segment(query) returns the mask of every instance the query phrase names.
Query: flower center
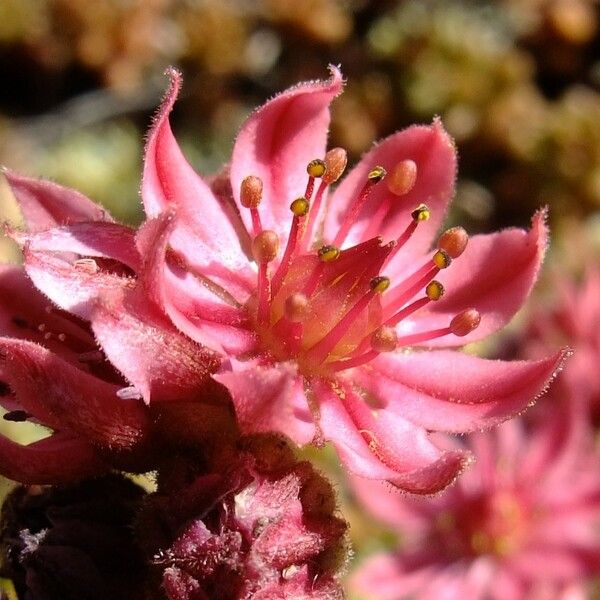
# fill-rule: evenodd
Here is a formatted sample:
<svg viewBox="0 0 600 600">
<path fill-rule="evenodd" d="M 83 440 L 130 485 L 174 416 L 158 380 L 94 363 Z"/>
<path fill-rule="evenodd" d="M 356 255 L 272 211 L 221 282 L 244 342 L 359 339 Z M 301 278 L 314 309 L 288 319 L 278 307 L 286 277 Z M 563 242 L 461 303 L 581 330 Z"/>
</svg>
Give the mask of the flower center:
<svg viewBox="0 0 600 600">
<path fill-rule="evenodd" d="M 259 208 L 262 197 L 262 181 L 251 174 L 242 181 L 240 193 L 241 203 L 251 211 L 253 227 L 253 255 L 258 265 L 257 292 L 246 307 L 266 353 L 274 360 L 295 360 L 304 374 L 332 373 L 369 362 L 380 353 L 418 344 L 449 334 L 465 336 L 478 326 L 481 317 L 474 308 L 457 314 L 447 327 L 399 337 L 395 328 L 402 321 L 443 295 L 445 288 L 433 277 L 463 253 L 469 238 L 463 228 L 453 228 L 441 235 L 436 250 L 421 267 L 395 285 L 383 273 L 385 267 L 409 240 L 421 223 L 429 220 L 430 210 L 422 203 L 406 216 L 406 225 L 396 238 L 386 243 L 377 234 L 393 202 L 413 189 L 417 178 L 417 165 L 411 160 L 399 161 L 389 176 L 382 166 L 373 166 L 363 186 L 350 205 L 331 241 L 311 251 L 311 242 L 318 237 L 319 214 L 326 189 L 342 175 L 346 165 L 346 152 L 336 147 L 327 153 L 324 158 L 311 161 L 307 167 L 308 181 L 304 195 L 290 203 L 292 218 L 287 240 L 280 240 L 275 232 L 262 229 Z M 342 247 L 353 225 L 361 214 L 373 189 L 385 179 L 389 193 L 369 220 L 364 241 L 348 248 Z M 278 266 L 270 268 L 279 253 L 280 243 L 284 249 Z"/>
</svg>

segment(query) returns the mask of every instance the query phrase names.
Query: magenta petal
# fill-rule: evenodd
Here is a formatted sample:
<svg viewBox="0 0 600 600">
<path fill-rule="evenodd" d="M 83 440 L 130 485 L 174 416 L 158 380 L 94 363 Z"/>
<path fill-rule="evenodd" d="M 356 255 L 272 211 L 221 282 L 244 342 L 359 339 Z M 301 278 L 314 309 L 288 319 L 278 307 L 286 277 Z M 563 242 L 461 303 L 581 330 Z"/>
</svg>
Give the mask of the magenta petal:
<svg viewBox="0 0 600 600">
<path fill-rule="evenodd" d="M 25 446 L 16 443 L 0 435 L 0 472 L 3 476 L 27 485 L 49 485 L 64 484 L 99 475 L 108 470 L 107 466 L 101 461 L 93 447 L 81 439 L 74 438 L 64 433 L 56 433 L 50 437 Z"/>
<path fill-rule="evenodd" d="M 126 377 L 145 402 L 190 399 L 198 395 L 208 380 L 210 373 L 218 367 L 219 361 L 214 353 L 200 346 L 179 332 L 136 291 L 99 299 L 95 305 L 91 320 L 92 329 L 110 362 Z"/>
<path fill-rule="evenodd" d="M 4 174 L 21 209 L 29 230 L 36 231 L 47 229 L 54 226 L 85 221 L 113 221 L 107 211 L 77 191 L 59 185 L 52 182 L 26 177 L 15 173 L 9 170 L 4 170 Z"/>
<path fill-rule="evenodd" d="M 140 442 L 149 426 L 143 406 L 139 402 L 120 400 L 117 395 L 118 386 L 103 381 L 79 369 L 34 343 L 7 338 L 0 338 L 0 362 L 4 362 L 3 375 L 23 409 L 54 429 L 74 431 L 96 446 L 115 449 L 129 449 Z"/>
<path fill-rule="evenodd" d="M 11 235 L 20 245 L 27 245 L 30 251 L 38 252 L 42 251 L 74 253 L 86 257 L 97 257 L 114 259 L 126 265 L 135 271 L 139 270 L 140 258 L 135 243 L 135 231 L 130 228 L 116 223 L 102 222 L 83 222 L 68 226 L 58 227 L 32 234 L 13 231 Z"/>
<path fill-rule="evenodd" d="M 183 254 L 189 262 L 206 270 L 210 276 L 218 275 L 223 271 L 242 271 L 248 267 L 248 260 L 241 248 L 236 232 L 210 188 L 192 168 L 183 155 L 172 133 L 169 122 L 169 116 L 181 86 L 181 74 L 174 69 L 169 69 L 170 87 L 149 133 L 146 149 L 141 193 L 147 216 L 153 218 L 172 206 L 176 208 L 178 220 L 171 241 L 172 247 Z"/>
<path fill-rule="evenodd" d="M 440 301 L 430 304 L 428 313 L 416 313 L 414 323 L 407 324 L 420 330 L 446 327 L 456 314 L 468 308 L 475 308 L 481 313 L 481 323 L 473 332 L 462 338 L 451 334 L 426 343 L 431 347 L 458 346 L 481 339 L 503 327 L 522 306 L 538 276 L 548 242 L 548 230 L 545 222 L 547 210 L 540 210 L 533 216 L 531 229 L 527 231 L 513 227 L 494 234 L 473 236 L 464 253 L 436 277 L 445 287 L 446 293 Z"/>
<path fill-rule="evenodd" d="M 343 464 L 354 474 L 365 478 L 385 480 L 404 491 L 420 494 L 430 494 L 446 488 L 470 462 L 470 454 L 459 451 L 443 451 L 434 446 L 428 439 L 426 431 L 390 411 L 385 410 L 373 411 L 349 386 L 341 387 L 337 384 L 333 387 L 328 382 L 314 383 L 314 395 L 319 399 L 320 413 L 320 426 L 324 439 L 333 443 Z"/>
<path fill-rule="evenodd" d="M 282 240 L 287 238 L 292 216 L 288 206 L 295 198 L 304 195 L 308 178 L 305 167 L 312 159 L 324 157 L 330 118 L 329 106 L 333 99 L 341 93 L 343 85 L 341 71 L 331 66 L 331 80 L 310 82 L 295 86 L 277 95 L 253 113 L 243 126 L 236 140 L 232 156 L 230 172 L 232 190 L 247 228 L 252 231 L 249 209 L 242 208 L 239 202 L 240 184 L 245 177 L 252 175 L 261 178 L 263 182 L 263 198 L 259 210 L 264 229 L 274 230 Z"/>
<path fill-rule="evenodd" d="M 243 433 L 276 432 L 286 435 L 299 444 L 309 443 L 313 438 L 315 430 L 313 421 L 303 389 L 302 379 L 291 364 L 284 363 L 274 367 L 252 366 L 248 367 L 236 361 L 232 361 L 234 370 L 220 373 L 213 377 L 227 388 L 232 396 L 238 421 Z"/>
<path fill-rule="evenodd" d="M 413 126 L 392 135 L 380 142 L 362 158 L 334 192 L 329 205 L 330 209 L 325 222 L 325 236 L 328 241 L 332 240 L 345 213 L 367 180 L 367 173 L 376 166 L 382 166 L 391 173 L 399 161 L 409 159 L 417 164 L 417 180 L 411 191 L 400 197 L 394 195 L 389 191 L 385 181 L 374 188 L 365 209 L 351 229 L 345 246 L 362 241 L 371 219 L 381 203 L 391 198 L 390 207 L 379 230 L 375 234 L 382 235 L 386 242 L 398 237 L 411 222 L 411 213 L 419 204 L 425 203 L 432 213 L 429 221 L 419 223 L 417 230 L 392 262 L 386 269 L 386 274 L 393 278 L 409 269 L 415 269 L 415 257 L 419 257 L 431 247 L 435 235 L 444 219 L 448 205 L 453 196 L 457 165 L 456 149 L 453 142 L 438 119 L 429 126 Z"/>
<path fill-rule="evenodd" d="M 167 259 L 168 246 L 171 233 L 175 225 L 175 218 L 172 212 L 167 211 L 156 218 L 146 222 L 139 231 L 137 241 L 140 253 L 145 259 L 140 276 L 140 280 L 147 294 L 161 310 L 166 313 L 178 329 L 199 343 L 220 352 L 236 355 L 250 351 L 256 346 L 256 337 L 248 328 L 246 310 L 224 289 L 211 286 L 202 278 L 184 270 L 178 263 L 176 258 Z"/>
<path fill-rule="evenodd" d="M 368 369 L 356 369 L 353 373 L 353 381 L 375 400 L 376 404 L 426 429 L 451 432 L 465 432 L 492 426 L 522 411 L 544 392 L 568 355 L 568 351 L 562 351 L 546 359 L 538 361 L 512 361 L 488 360 L 452 351 L 432 351 L 407 354 L 383 354 L 369 364 Z"/>
</svg>

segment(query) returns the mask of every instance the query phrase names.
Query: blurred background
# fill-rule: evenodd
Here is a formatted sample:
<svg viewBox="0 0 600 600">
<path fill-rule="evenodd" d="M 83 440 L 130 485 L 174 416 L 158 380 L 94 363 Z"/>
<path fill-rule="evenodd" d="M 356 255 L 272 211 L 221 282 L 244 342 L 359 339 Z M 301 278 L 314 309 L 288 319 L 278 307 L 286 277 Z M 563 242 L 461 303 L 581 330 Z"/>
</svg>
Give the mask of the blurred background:
<svg viewBox="0 0 600 600">
<path fill-rule="evenodd" d="M 378 139 L 414 122 L 427 122 L 439 114 L 459 146 L 460 172 L 456 198 L 450 220 L 463 225 L 469 232 L 489 231 L 510 225 L 527 226 L 536 207 L 549 204 L 553 243 L 542 280 L 527 311 L 517 319 L 507 333 L 477 351 L 488 355 L 523 356 L 522 338 L 531 328 L 533 310 L 553 311 L 558 305 L 556 278 L 570 282 L 577 288 L 600 262 L 600 6 L 593 0 L 86 0 L 0 0 L 0 163 L 26 174 L 49 178 L 78 189 L 107 206 L 118 219 L 135 225 L 142 217 L 138 193 L 144 134 L 165 87 L 164 67 L 175 64 L 185 73 L 185 86 L 173 116 L 173 128 L 190 160 L 202 174 L 212 173 L 227 161 L 237 129 L 251 110 L 275 93 L 301 80 L 327 77 L 327 63 L 340 64 L 348 81 L 344 95 L 334 102 L 330 144 L 346 147 L 353 162 Z M 358 513 L 353 536 L 359 555 L 395 539 L 389 531 L 366 520 L 359 509 L 348 508 L 348 514 Z M 3 219 L 19 220 L 3 181 L 0 185 L 0 209 Z M 19 261 L 19 255 L 7 241 L 0 238 L 0 255 L 4 261 Z M 552 333 L 552 343 L 573 343 L 568 332 L 558 329 Z"/>
</svg>

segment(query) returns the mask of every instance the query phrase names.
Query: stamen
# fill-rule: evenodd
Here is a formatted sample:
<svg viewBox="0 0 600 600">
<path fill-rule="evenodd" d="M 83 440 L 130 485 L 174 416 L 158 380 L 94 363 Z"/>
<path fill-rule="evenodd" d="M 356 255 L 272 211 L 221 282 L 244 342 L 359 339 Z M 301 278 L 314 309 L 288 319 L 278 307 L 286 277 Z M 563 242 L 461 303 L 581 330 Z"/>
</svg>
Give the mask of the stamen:
<svg viewBox="0 0 600 600">
<path fill-rule="evenodd" d="M 417 166 L 414 161 L 407 159 L 397 163 L 392 172 L 390 177 L 387 181 L 387 187 L 392 193 L 398 196 L 405 195 L 413 189 L 416 182 L 417 174 Z"/>
<path fill-rule="evenodd" d="M 376 166 L 367 174 L 367 181 L 360 192 L 358 196 L 344 217 L 343 221 L 333 242 L 334 245 L 339 246 L 343 243 L 350 229 L 355 222 L 367 200 L 374 186 L 381 181 L 382 181 L 386 174 L 386 170 L 380 166 Z"/>
<path fill-rule="evenodd" d="M 393 351 L 397 345 L 397 335 L 394 328 L 386 325 L 383 325 L 374 332 L 371 337 L 371 345 L 374 351 L 381 353 Z"/>
<path fill-rule="evenodd" d="M 327 169 L 326 165 L 324 161 L 320 159 L 314 159 L 308 163 L 307 168 L 307 172 L 309 177 L 304 197 L 310 200 L 312 196 L 314 189 L 314 184 L 315 178 L 321 178 L 325 173 Z"/>
<path fill-rule="evenodd" d="M 263 186 L 262 180 L 258 177 L 250 175 L 243 179 L 240 188 L 240 203 L 246 208 L 250 208 L 253 226 L 253 232 L 256 237 L 262 230 L 262 226 L 257 208 L 261 202 L 262 198 Z"/>
<path fill-rule="evenodd" d="M 416 209 L 412 211 L 411 216 L 414 220 L 419 221 L 425 221 L 429 220 L 430 216 L 430 211 L 427 205 L 421 203 Z"/>
<path fill-rule="evenodd" d="M 341 148 L 333 148 L 326 153 L 323 161 L 325 164 L 325 172 L 322 176 L 322 180 L 313 202 L 312 207 L 305 224 L 305 230 L 301 247 L 301 251 L 305 252 L 313 238 L 325 189 L 340 178 L 346 168 L 347 162 L 347 154 L 345 150 Z"/>
<path fill-rule="evenodd" d="M 320 260 L 320 262 L 314 269 L 311 275 L 307 281 L 303 290 L 303 293 L 308 297 L 310 297 L 316 288 L 324 270 L 326 263 L 332 262 L 338 259 L 341 252 L 339 248 L 331 245 L 324 245 L 318 250 L 317 255 Z"/>
<path fill-rule="evenodd" d="M 427 285 L 425 290 L 428 299 L 434 301 L 438 300 L 445 294 L 445 290 L 442 284 L 436 280 L 433 280 Z"/>
<path fill-rule="evenodd" d="M 387 297 L 387 302 L 384 313 L 384 317 L 386 320 L 408 301 L 420 290 L 428 284 L 439 271 L 438 267 L 428 262 L 419 269 L 400 285 L 392 290 Z"/>
<path fill-rule="evenodd" d="M 433 255 L 432 259 L 433 263 L 440 269 L 445 269 L 450 265 L 452 260 L 446 251 L 440 249 Z"/>
<path fill-rule="evenodd" d="M 375 295 L 382 293 L 389 288 L 390 282 L 389 278 L 383 276 L 379 276 L 372 279 L 369 285 L 369 291 L 365 294 L 355 303 L 329 332 L 318 342 L 307 351 L 306 356 L 308 361 L 318 365 L 323 363 L 333 349 L 343 337 L 347 331 L 349 327 L 369 304 Z"/>
<path fill-rule="evenodd" d="M 294 215 L 292 221 L 285 251 L 283 257 L 276 273 L 273 278 L 272 287 L 272 292 L 275 296 L 280 288 L 284 279 L 287 274 L 293 258 L 297 243 L 301 233 L 300 228 L 301 219 L 305 217 L 310 208 L 308 200 L 303 197 L 299 197 L 290 204 L 290 209 Z"/>
<path fill-rule="evenodd" d="M 340 255 L 340 250 L 338 247 L 331 245 L 323 245 L 318 251 L 318 256 L 321 261 L 325 263 L 335 261 Z"/>
<path fill-rule="evenodd" d="M 420 204 L 416 209 L 411 212 L 411 221 L 402 234 L 396 239 L 396 245 L 388 257 L 386 264 L 390 262 L 397 253 L 407 242 L 416 230 L 419 223 L 428 220 L 430 216 L 430 209 L 424 204 Z"/>
<path fill-rule="evenodd" d="M 452 333 L 457 336 L 462 337 L 466 336 L 477 328 L 481 321 L 481 315 L 476 309 L 472 308 L 464 311 L 456 315 L 452 320 L 449 327 Z"/>
<path fill-rule="evenodd" d="M 461 227 L 453 227 L 442 233 L 438 241 L 438 248 L 445 251 L 451 258 L 458 258 L 464 251 L 468 243 L 469 237 L 466 231 Z"/>
<path fill-rule="evenodd" d="M 255 260 L 259 263 L 258 282 L 258 305 L 257 318 L 259 322 L 266 322 L 268 317 L 268 311 L 271 294 L 270 283 L 268 275 L 268 263 L 276 257 L 279 246 L 279 242 L 277 234 L 273 231 L 269 230 L 264 230 L 252 241 L 252 249 Z"/>
</svg>

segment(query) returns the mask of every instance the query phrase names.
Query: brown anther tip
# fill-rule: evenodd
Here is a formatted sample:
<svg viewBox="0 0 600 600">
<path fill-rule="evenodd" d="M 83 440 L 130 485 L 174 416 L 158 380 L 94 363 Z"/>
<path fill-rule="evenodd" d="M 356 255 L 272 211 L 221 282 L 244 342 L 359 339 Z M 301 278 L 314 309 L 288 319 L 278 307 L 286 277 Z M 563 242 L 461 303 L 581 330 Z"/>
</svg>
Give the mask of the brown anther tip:
<svg viewBox="0 0 600 600">
<path fill-rule="evenodd" d="M 372 183 L 377 183 L 383 180 L 387 174 L 387 172 L 385 168 L 381 166 L 376 166 L 370 171 L 367 176 L 368 180 Z"/>
<path fill-rule="evenodd" d="M 304 216 L 308 213 L 310 206 L 308 200 L 304 197 L 299 197 L 293 201 L 290 205 L 290 209 L 295 216 L 300 217 Z"/>
<path fill-rule="evenodd" d="M 309 306 L 308 298 L 303 294 L 298 292 L 293 294 L 286 299 L 284 309 L 286 318 L 293 322 L 299 322 L 303 321 L 307 314 Z"/>
<path fill-rule="evenodd" d="M 336 260 L 340 255 L 340 249 L 335 246 L 329 245 L 323 245 L 318 251 L 318 255 L 319 259 L 323 262 L 330 262 Z"/>
<path fill-rule="evenodd" d="M 420 204 L 416 209 L 411 212 L 411 217 L 416 221 L 427 221 L 430 217 L 430 211 L 426 204 Z"/>
<path fill-rule="evenodd" d="M 370 284 L 369 283 L 371 289 L 377 293 L 382 293 L 388 289 L 391 283 L 389 278 L 385 276 L 378 276 L 371 279 Z"/>
<path fill-rule="evenodd" d="M 371 339 L 371 345 L 374 350 L 378 352 L 392 352 L 397 346 L 397 335 L 394 328 L 389 326 L 383 325 L 372 334 Z"/>
<path fill-rule="evenodd" d="M 390 176 L 386 181 L 388 189 L 394 194 L 400 196 L 404 195 L 411 191 L 416 183 L 417 173 L 417 166 L 415 162 L 409 159 L 397 162 Z"/>
<path fill-rule="evenodd" d="M 438 280 L 433 280 L 426 286 L 425 291 L 427 296 L 430 300 L 435 301 L 439 300 L 444 294 L 445 290 L 442 284 Z"/>
<path fill-rule="evenodd" d="M 315 178 L 319 178 L 323 177 L 327 170 L 327 166 L 324 160 L 320 159 L 314 159 L 308 163 L 307 168 L 307 172 L 310 176 Z"/>
<path fill-rule="evenodd" d="M 337 147 L 328 151 L 325 156 L 324 160 L 326 167 L 326 172 L 322 177 L 323 181 L 329 184 L 336 182 L 344 172 L 347 164 L 347 152 L 342 148 Z"/>
<path fill-rule="evenodd" d="M 445 250 L 440 249 L 435 252 L 432 258 L 433 263 L 440 269 L 445 269 L 451 264 L 452 260 L 449 255 Z"/>
<path fill-rule="evenodd" d="M 258 177 L 251 175 L 243 179 L 240 188 L 240 202 L 244 208 L 256 208 L 260 203 L 262 199 L 263 185 L 262 180 Z"/>
<path fill-rule="evenodd" d="M 252 246 L 253 255 L 257 263 L 266 263 L 272 261 L 277 255 L 279 247 L 279 240 L 277 234 L 271 230 L 264 230 L 253 239 Z"/>
<path fill-rule="evenodd" d="M 478 327 L 481 321 L 481 315 L 476 309 L 471 308 L 458 313 L 452 320 L 449 327 L 454 335 L 461 337 L 466 336 Z"/>
<path fill-rule="evenodd" d="M 452 258 L 457 258 L 463 253 L 467 246 L 469 238 L 468 234 L 463 228 L 458 226 L 449 229 L 442 233 L 438 241 L 438 247 L 443 250 Z"/>
</svg>

